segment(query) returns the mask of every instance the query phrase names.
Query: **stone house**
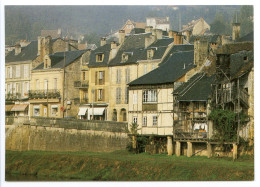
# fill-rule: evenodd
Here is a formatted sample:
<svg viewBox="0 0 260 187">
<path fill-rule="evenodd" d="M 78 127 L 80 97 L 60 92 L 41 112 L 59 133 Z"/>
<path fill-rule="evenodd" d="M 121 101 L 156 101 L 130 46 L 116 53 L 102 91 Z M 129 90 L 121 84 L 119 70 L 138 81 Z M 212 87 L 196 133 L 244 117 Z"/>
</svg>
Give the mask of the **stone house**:
<svg viewBox="0 0 260 187">
<path fill-rule="evenodd" d="M 204 35 L 205 32 L 209 30 L 210 30 L 210 25 L 201 17 L 200 19 L 194 20 L 193 20 L 186 25 L 184 25 L 182 26 L 182 30 L 180 32 L 188 38 L 192 35 Z"/>
<path fill-rule="evenodd" d="M 160 29 L 164 31 L 169 31 L 170 29 L 170 24 L 169 17 L 161 17 L 163 18 L 155 17 L 150 17 L 146 18 L 146 26 L 151 26 L 155 29 Z"/>
<path fill-rule="evenodd" d="M 131 30 L 136 28 L 139 29 L 145 29 L 146 23 L 139 22 L 135 22 L 129 19 L 128 19 L 124 25 L 121 29 L 122 30 L 126 31 L 125 32 L 125 34 L 129 34 L 131 31 Z"/>
<path fill-rule="evenodd" d="M 77 88 L 77 81 L 80 81 L 80 66 L 82 59 L 83 54 L 87 53 L 87 50 L 79 50 L 75 51 L 71 51 L 59 52 L 53 54 L 45 55 L 42 63 L 32 70 L 31 79 L 30 89 L 29 94 L 30 111 L 30 116 L 53 117 L 61 118 L 64 117 L 74 117 L 77 115 L 77 111 L 79 104 L 78 97 L 79 99 L 79 91 Z"/>
<path fill-rule="evenodd" d="M 77 48 L 70 44 L 71 43 L 60 38 L 54 39 L 50 37 L 38 37 L 38 40 L 32 41 L 28 46 L 22 47 L 18 44 L 16 45 L 14 50 L 8 53 L 8 54 L 5 58 L 5 72 L 6 80 L 5 78 L 6 106 L 6 110 L 7 114 L 24 115 L 28 115 L 28 103 L 29 105 L 28 98 L 28 92 L 30 88 L 31 80 L 31 70 L 42 62 L 45 55 L 54 53 L 59 51 L 72 50 L 76 50 Z M 23 104 L 20 107 L 19 104 Z"/>
</svg>

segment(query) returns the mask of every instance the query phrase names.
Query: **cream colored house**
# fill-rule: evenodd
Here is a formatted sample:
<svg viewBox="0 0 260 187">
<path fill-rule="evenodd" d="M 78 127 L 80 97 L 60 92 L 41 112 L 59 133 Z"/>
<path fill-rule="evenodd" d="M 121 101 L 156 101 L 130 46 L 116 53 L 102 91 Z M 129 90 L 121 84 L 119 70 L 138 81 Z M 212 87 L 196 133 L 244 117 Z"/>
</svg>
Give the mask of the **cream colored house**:
<svg viewBox="0 0 260 187">
<path fill-rule="evenodd" d="M 43 60 L 45 61 L 32 70 L 32 75 L 30 89 L 29 94 L 30 112 L 30 116 L 51 117 L 55 117 L 59 118 L 66 117 L 76 117 L 79 104 L 78 97 L 79 99 L 79 91 L 77 88 L 77 82 L 80 81 L 80 66 L 82 59 L 82 55 L 88 51 L 86 50 L 82 50 L 78 51 L 72 51 L 60 52 L 50 55 L 45 55 Z"/>
<path fill-rule="evenodd" d="M 159 135 L 173 135 L 173 93 L 175 84 L 179 82 L 184 82 L 188 80 L 190 76 L 194 75 L 194 68 L 195 66 L 193 62 L 194 52 L 192 51 L 186 51 L 184 52 L 173 52 L 169 59 L 165 62 L 158 68 L 143 76 L 129 83 L 129 109 L 128 113 L 129 117 L 128 122 L 129 124 L 136 123 L 140 126 L 138 132 L 140 134 L 150 135 L 154 134 Z"/>
</svg>

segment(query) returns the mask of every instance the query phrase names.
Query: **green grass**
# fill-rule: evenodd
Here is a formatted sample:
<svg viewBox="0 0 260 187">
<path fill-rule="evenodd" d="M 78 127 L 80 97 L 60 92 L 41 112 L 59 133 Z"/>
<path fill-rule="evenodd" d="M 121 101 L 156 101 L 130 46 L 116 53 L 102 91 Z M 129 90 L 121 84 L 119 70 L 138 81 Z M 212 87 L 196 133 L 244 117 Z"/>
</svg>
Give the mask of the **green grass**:
<svg viewBox="0 0 260 187">
<path fill-rule="evenodd" d="M 11 174 L 34 175 L 40 177 L 51 178 L 55 178 L 58 180 L 79 180 L 118 181 L 245 181 L 254 179 L 254 162 L 253 158 L 247 157 L 240 158 L 236 161 L 232 161 L 232 158 L 219 158 L 195 157 L 188 158 L 184 156 L 179 157 L 162 154 L 150 155 L 146 153 L 138 154 L 132 154 L 125 151 L 118 151 L 110 153 L 75 152 L 56 152 L 34 151 L 19 152 L 17 151 L 6 151 L 6 174 Z"/>
</svg>

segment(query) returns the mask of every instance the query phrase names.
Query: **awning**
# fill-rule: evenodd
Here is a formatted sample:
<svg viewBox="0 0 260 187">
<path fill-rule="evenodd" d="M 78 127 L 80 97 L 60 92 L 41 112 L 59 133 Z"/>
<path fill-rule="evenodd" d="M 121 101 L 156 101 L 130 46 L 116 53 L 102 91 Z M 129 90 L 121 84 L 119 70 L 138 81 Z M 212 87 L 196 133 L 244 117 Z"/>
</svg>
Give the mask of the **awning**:
<svg viewBox="0 0 260 187">
<path fill-rule="evenodd" d="M 5 105 L 5 111 L 8 112 L 12 110 L 10 109 L 12 109 L 14 105 Z"/>
<path fill-rule="evenodd" d="M 89 107 L 88 114 L 88 115 L 92 115 L 92 111 L 94 110 L 94 115 L 103 115 L 105 108 L 92 108 L 94 109 L 90 108 Z"/>
<path fill-rule="evenodd" d="M 28 104 L 18 104 L 14 105 L 14 107 L 10 110 L 13 111 L 25 111 L 28 106 Z"/>
<path fill-rule="evenodd" d="M 79 108 L 79 111 L 78 115 L 85 115 L 88 108 Z"/>
</svg>

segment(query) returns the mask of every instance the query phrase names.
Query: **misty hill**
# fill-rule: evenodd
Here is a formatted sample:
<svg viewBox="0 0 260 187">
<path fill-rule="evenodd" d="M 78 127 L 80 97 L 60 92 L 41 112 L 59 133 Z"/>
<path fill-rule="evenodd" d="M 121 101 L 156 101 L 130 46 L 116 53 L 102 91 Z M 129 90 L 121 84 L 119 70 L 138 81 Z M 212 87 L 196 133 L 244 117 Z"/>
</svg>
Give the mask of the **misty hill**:
<svg viewBox="0 0 260 187">
<path fill-rule="evenodd" d="M 13 44 L 17 41 L 22 39 L 33 40 L 37 39 L 37 37 L 43 29 L 48 30 L 61 28 L 64 33 L 70 33 L 77 39 L 78 36 L 82 34 L 87 34 L 94 33 L 98 36 L 102 36 L 113 31 L 120 29 L 128 19 L 138 22 L 145 22 L 147 17 L 170 17 L 171 29 L 175 30 L 179 30 L 180 26 L 186 24 L 192 20 L 202 17 L 210 24 L 215 20 L 216 13 L 220 13 L 224 16 L 226 21 L 231 22 L 235 13 L 240 11 L 241 6 L 6 6 L 5 11 L 6 25 L 5 29 L 6 33 L 6 44 Z"/>
</svg>

